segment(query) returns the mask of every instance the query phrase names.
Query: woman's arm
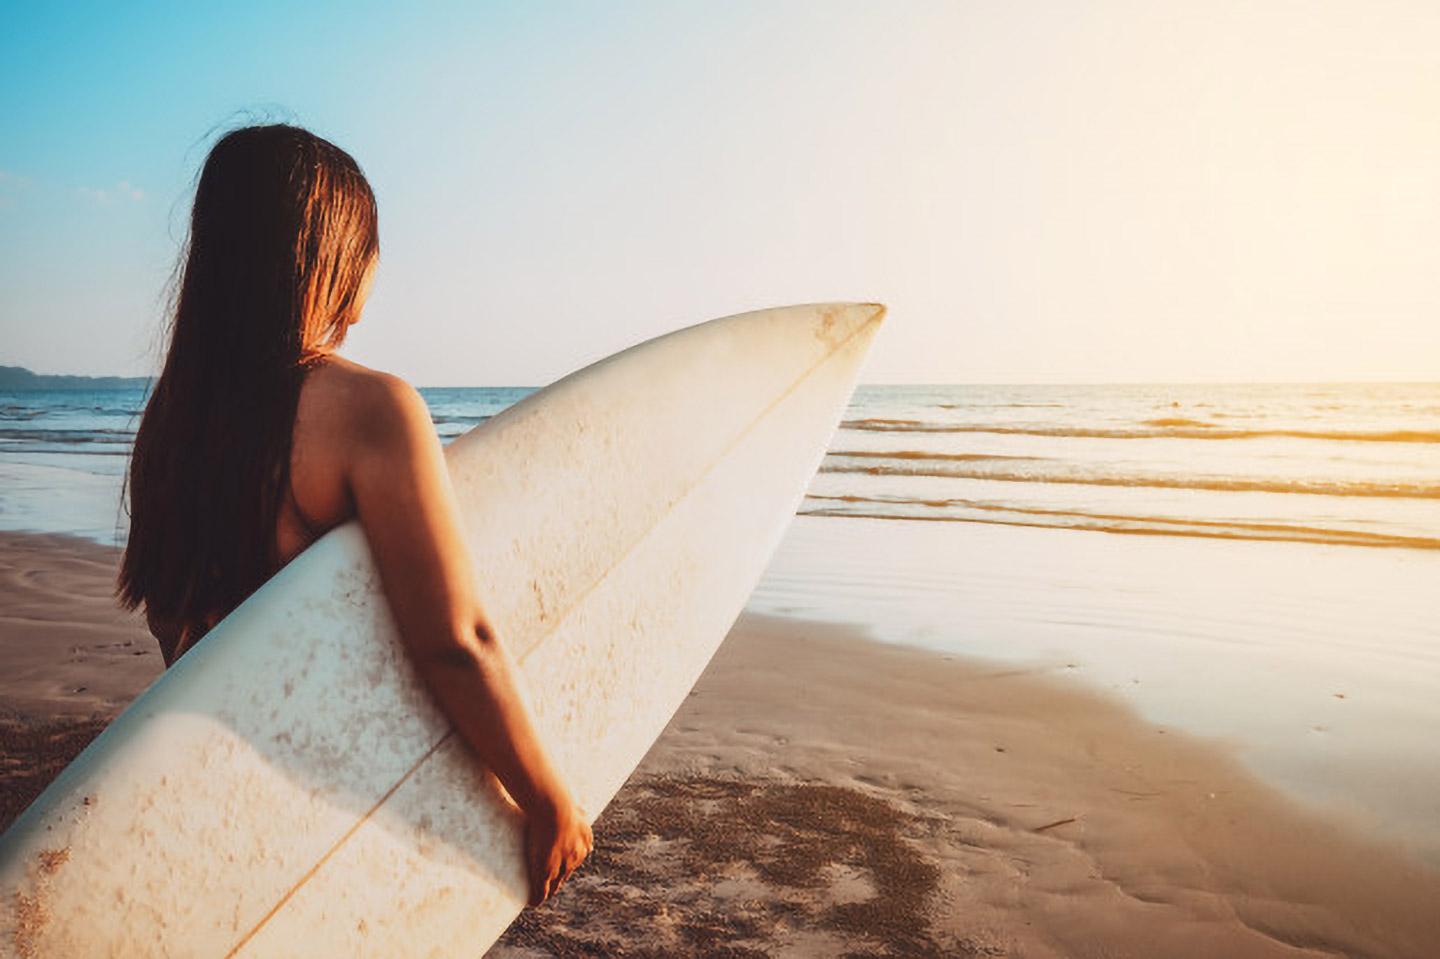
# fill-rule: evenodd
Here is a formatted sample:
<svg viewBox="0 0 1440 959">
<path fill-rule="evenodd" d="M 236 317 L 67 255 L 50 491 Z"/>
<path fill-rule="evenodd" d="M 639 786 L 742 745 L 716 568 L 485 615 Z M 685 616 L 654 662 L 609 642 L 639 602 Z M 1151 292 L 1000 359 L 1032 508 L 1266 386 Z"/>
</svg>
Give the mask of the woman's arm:
<svg viewBox="0 0 1440 959">
<path fill-rule="evenodd" d="M 460 519 L 440 446 L 425 404 L 415 390 L 396 378 L 373 373 L 347 419 L 354 425 L 345 472 L 357 514 L 372 549 L 384 589 L 404 642 L 417 669 L 448 716 L 526 814 L 531 906 L 545 901 L 590 852 L 591 832 L 534 730 L 530 713 L 516 685 L 512 662 L 487 622 L 474 594 L 471 561 L 460 531 Z"/>
</svg>

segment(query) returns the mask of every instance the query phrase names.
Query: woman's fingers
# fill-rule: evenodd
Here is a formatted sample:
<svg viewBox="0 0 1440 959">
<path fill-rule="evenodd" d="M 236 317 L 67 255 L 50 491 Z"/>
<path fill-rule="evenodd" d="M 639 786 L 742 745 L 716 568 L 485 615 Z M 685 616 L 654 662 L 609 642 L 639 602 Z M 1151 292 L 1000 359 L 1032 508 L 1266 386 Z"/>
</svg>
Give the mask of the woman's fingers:
<svg viewBox="0 0 1440 959">
<path fill-rule="evenodd" d="M 544 835 L 543 825 L 532 819 L 527 824 L 527 867 L 530 889 L 528 906 L 535 907 L 541 905 L 549 895 L 550 877 L 549 863 L 553 842 L 551 837 Z"/>
<path fill-rule="evenodd" d="M 563 883 L 568 878 L 569 873 L 564 862 L 560 862 L 549 871 L 544 884 L 542 903 L 555 894 Z"/>
<path fill-rule="evenodd" d="M 553 895 L 590 853 L 593 841 L 591 829 L 577 809 L 570 808 L 553 822 L 546 817 L 533 818 L 527 825 L 527 853 L 530 881 L 530 906 L 538 906 Z"/>
<path fill-rule="evenodd" d="M 554 848 L 542 845 L 532 849 L 529 869 L 531 881 L 530 906 L 539 906 L 554 894 L 568 877 L 573 868 L 568 866 L 565 860 L 557 856 Z"/>
<path fill-rule="evenodd" d="M 540 906 L 547 897 L 547 891 L 548 879 L 542 871 L 535 868 L 533 861 L 530 865 L 530 888 L 528 905 L 532 907 Z"/>
</svg>

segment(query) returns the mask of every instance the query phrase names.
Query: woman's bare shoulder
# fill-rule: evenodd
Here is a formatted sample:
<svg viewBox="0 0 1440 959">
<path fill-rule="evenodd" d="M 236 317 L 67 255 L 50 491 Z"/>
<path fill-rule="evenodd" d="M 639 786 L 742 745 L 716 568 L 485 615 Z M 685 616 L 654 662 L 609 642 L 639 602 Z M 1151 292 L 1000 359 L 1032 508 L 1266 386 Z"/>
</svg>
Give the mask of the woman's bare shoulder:
<svg viewBox="0 0 1440 959">
<path fill-rule="evenodd" d="M 291 522 L 283 511 L 278 521 L 277 543 L 281 555 L 289 558 L 313 540 L 315 533 L 332 527 L 364 511 L 365 503 L 387 502 L 395 497 L 395 484 L 407 482 L 417 463 L 432 462 L 440 455 L 437 438 L 422 397 L 400 378 L 336 358 L 328 358 L 308 372 L 300 397 L 292 439 L 290 485 L 299 523 Z"/>
<path fill-rule="evenodd" d="M 428 434 L 432 429 L 427 407 L 416 389 L 400 377 L 338 357 L 330 357 L 311 372 L 301 398 L 308 418 L 323 425 L 333 437 L 368 443 L 393 441 L 417 429 Z"/>
<path fill-rule="evenodd" d="M 395 375 L 371 368 L 338 356 L 330 356 L 316 366 L 309 376 L 306 387 L 334 399 L 373 407 L 406 400 L 409 396 L 418 394 L 406 381 Z"/>
</svg>

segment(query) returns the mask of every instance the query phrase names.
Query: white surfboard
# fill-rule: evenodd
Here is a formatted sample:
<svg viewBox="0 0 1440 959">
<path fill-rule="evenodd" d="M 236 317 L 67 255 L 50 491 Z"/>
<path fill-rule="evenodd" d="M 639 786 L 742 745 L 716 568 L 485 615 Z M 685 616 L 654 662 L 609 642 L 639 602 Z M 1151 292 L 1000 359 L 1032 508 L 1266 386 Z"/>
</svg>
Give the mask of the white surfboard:
<svg viewBox="0 0 1440 959">
<path fill-rule="evenodd" d="M 519 912 L 526 896 L 521 817 L 428 699 L 402 652 L 363 535 L 352 523 L 323 537 L 221 623 L 104 732 L 0 839 L 0 956 L 78 959 L 93 957 L 474 957 L 486 950 Z M 875 305 L 824 304 L 763 311 L 705 323 L 631 348 L 540 391 L 457 440 L 446 450 L 486 610 L 519 662 L 540 730 L 583 807 L 598 816 L 658 736 L 740 611 L 824 452 L 884 309 Z"/>
</svg>

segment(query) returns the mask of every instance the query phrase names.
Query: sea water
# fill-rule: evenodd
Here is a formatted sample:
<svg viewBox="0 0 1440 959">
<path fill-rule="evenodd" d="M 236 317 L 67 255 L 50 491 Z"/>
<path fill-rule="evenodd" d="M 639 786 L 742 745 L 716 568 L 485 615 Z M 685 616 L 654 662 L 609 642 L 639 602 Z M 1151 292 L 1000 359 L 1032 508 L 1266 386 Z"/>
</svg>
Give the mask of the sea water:
<svg viewBox="0 0 1440 959">
<path fill-rule="evenodd" d="M 1062 527 L 1117 532 L 1342 543 L 1434 549 L 1440 546 L 1440 385 L 1221 386 L 868 387 L 860 389 L 811 493 L 807 513 Z"/>
<path fill-rule="evenodd" d="M 860 386 L 800 512 L 808 515 L 1056 527 L 1122 533 L 1297 541 L 1422 549 L 1440 549 L 1440 384 L 1052 386 Z M 5 528 L 77 533 L 107 542 L 124 541 L 118 484 L 144 401 L 144 390 L 0 392 L 0 522 Z M 441 439 L 449 440 L 534 391 L 528 388 L 423 388 Z M 90 507 L 71 514 L 66 506 L 84 501 Z"/>
<path fill-rule="evenodd" d="M 107 545 L 124 545 L 128 519 L 121 500 L 129 453 L 146 399 L 145 388 L 117 390 L 0 391 L 0 529 L 73 534 Z M 422 390 L 442 441 L 450 440 L 532 392 L 533 388 L 496 387 Z"/>
<path fill-rule="evenodd" d="M 860 624 L 874 637 L 1052 674 L 1124 700 L 1145 721 L 1219 741 L 1269 782 L 1376 835 L 1392 837 L 1440 868 L 1440 483 L 1440 384 L 1319 385 L 987 386 L 863 386 L 858 389 L 796 520 L 750 603 L 755 612 Z M 76 534 L 105 543 L 124 542 L 121 478 L 145 394 L 129 391 L 0 393 L 0 528 Z M 529 394 L 529 388 L 422 389 L 442 441 L 447 441 Z"/>
</svg>

